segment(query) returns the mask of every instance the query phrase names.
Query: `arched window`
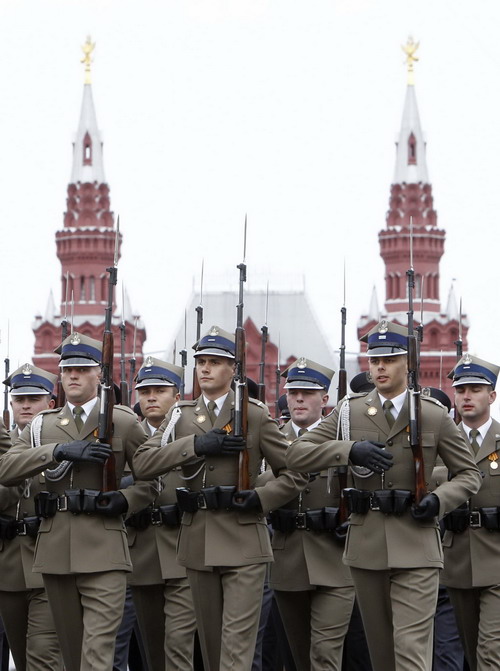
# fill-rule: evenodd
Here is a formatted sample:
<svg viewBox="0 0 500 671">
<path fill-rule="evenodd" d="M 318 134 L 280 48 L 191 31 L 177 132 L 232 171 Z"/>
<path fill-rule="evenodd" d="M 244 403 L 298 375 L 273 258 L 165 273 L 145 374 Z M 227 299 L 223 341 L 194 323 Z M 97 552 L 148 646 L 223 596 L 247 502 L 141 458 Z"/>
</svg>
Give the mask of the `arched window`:
<svg viewBox="0 0 500 671">
<path fill-rule="evenodd" d="M 83 144 L 83 165 L 92 165 L 92 142 L 89 133 L 87 132 L 84 137 Z"/>
<path fill-rule="evenodd" d="M 83 275 L 80 279 L 80 301 L 86 301 L 86 291 L 85 278 Z"/>
<path fill-rule="evenodd" d="M 95 302 L 96 298 L 95 297 L 95 278 L 92 276 L 90 276 L 89 281 L 89 301 Z"/>
<path fill-rule="evenodd" d="M 417 161 L 417 154 L 416 139 L 413 133 L 411 133 L 408 140 L 408 165 L 416 165 Z"/>
</svg>

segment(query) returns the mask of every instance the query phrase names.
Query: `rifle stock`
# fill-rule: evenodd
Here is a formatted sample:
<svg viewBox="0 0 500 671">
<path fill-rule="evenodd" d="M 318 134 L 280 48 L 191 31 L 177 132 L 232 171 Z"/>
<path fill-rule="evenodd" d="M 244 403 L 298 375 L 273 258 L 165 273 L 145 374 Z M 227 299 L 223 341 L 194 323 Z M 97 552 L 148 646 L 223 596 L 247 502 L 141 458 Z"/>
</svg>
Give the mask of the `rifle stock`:
<svg viewBox="0 0 500 671">
<path fill-rule="evenodd" d="M 346 309 L 345 305 L 341 309 L 341 341 L 339 361 L 338 384 L 337 404 L 347 395 L 347 372 L 345 366 L 345 337 L 346 315 Z M 347 503 L 343 493 L 347 486 L 347 480 L 348 466 L 337 467 L 337 472 L 339 483 L 340 494 L 339 499 L 339 523 L 342 524 L 347 521 L 348 517 Z"/>
<path fill-rule="evenodd" d="M 243 327 L 237 327 L 235 335 L 236 354 L 235 391 L 235 402 L 234 425 L 233 432 L 235 436 L 243 437 L 246 441 L 248 422 L 248 389 L 246 381 L 246 337 Z M 238 491 L 247 490 L 250 488 L 249 466 L 249 455 L 246 446 L 239 455 L 238 481 Z"/>
<path fill-rule="evenodd" d="M 3 424 L 8 432 L 11 427 L 10 421 L 9 400 L 9 389 L 7 385 L 5 385 L 4 394 Z M 8 356 L 4 359 L 5 369 L 5 379 L 7 379 L 9 375 L 10 369 L 10 360 Z"/>
</svg>

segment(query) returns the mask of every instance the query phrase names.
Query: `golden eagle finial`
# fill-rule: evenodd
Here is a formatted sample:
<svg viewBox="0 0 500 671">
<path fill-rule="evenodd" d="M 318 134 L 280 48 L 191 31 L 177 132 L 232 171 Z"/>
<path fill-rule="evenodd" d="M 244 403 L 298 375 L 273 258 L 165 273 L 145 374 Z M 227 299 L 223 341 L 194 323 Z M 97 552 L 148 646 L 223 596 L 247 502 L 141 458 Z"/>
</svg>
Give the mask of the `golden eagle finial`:
<svg viewBox="0 0 500 671">
<path fill-rule="evenodd" d="M 406 45 L 402 45 L 402 49 L 406 55 L 406 61 L 408 76 L 408 85 L 414 85 L 414 62 L 419 60 L 415 54 L 419 46 L 419 42 L 415 43 L 412 36 L 409 36 Z"/>
<path fill-rule="evenodd" d="M 89 37 L 88 35 L 85 44 L 81 46 L 84 55 L 81 61 L 85 66 L 85 84 L 91 84 L 91 73 L 92 53 L 95 47 L 95 43 L 92 43 L 90 35 Z"/>
</svg>

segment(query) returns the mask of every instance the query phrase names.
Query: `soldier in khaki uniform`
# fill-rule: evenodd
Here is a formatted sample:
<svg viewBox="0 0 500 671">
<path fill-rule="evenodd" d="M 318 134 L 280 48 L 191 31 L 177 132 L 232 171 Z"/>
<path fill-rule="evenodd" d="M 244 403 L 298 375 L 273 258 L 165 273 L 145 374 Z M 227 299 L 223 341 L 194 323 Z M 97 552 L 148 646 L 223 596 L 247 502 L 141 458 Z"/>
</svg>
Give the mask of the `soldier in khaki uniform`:
<svg viewBox="0 0 500 671">
<path fill-rule="evenodd" d="M 217 327 L 213 327 L 195 346 L 196 370 L 202 393 L 197 400 L 181 402 L 172 409 L 157 433 L 138 450 L 134 458 L 134 467 L 140 477 L 157 477 L 180 463 L 186 488 L 178 492 L 178 501 L 183 514 L 177 553 L 178 562 L 186 568 L 192 592 L 205 667 L 205 671 L 224 669 L 246 671 L 251 668 L 258 626 L 266 564 L 273 559 L 265 517 L 266 512 L 292 499 L 305 483 L 305 477 L 285 469 L 286 441 L 262 404 L 250 399 L 248 406 L 248 431 L 246 445 L 248 450 L 250 481 L 254 485 L 265 456 L 277 479 L 261 487 L 237 492 L 238 472 L 238 456 L 243 446 L 242 439 L 227 433 L 233 420 L 234 408 L 234 394 L 230 387 L 233 378 L 235 350 L 234 335 Z M 169 436 L 174 441 L 166 446 Z"/>
<path fill-rule="evenodd" d="M 296 666 L 303 671 L 339 671 L 342 667 L 342 655 L 344 640 L 349 625 L 354 599 L 354 589 L 348 567 L 342 563 L 343 543 L 334 537 L 338 526 L 339 488 L 338 478 L 334 475 L 329 479 L 327 469 L 309 474 L 309 483 L 299 495 L 283 507 L 271 512 L 270 517 L 274 532 L 272 544 L 275 561 L 271 566 L 269 583 L 274 592 Z M 285 386 L 291 419 L 284 426 L 282 431 L 289 442 L 318 426 L 322 420 L 322 413 L 328 401 L 328 388 L 335 372 L 309 359 L 299 358 L 282 374 L 287 379 Z M 272 478 L 272 473 L 268 471 L 259 478 L 259 484 Z"/>
<path fill-rule="evenodd" d="M 73 332 L 60 347 L 63 386 L 67 401 L 63 409 L 46 411 L 38 415 L 24 429 L 15 445 L 0 458 L 0 481 L 6 485 L 16 484 L 28 477 L 36 478 L 44 472 L 46 489 L 37 495 L 38 512 L 43 517 L 38 536 L 33 566 L 34 572 L 42 574 L 62 652 L 66 671 L 108 671 L 112 668 L 115 636 L 120 624 L 123 609 L 127 572 L 132 571 L 123 516 L 143 509 L 152 499 L 154 492 L 151 483 L 139 482 L 126 490 L 101 492 L 104 463 L 112 452 L 115 456 L 117 478 L 121 477 L 125 462 L 131 464 L 133 453 L 146 437 L 134 414 L 127 408 L 116 406 L 113 412 L 114 429 L 112 447 L 92 442 L 98 423 L 97 389 L 101 370 L 101 342 Z"/>
<path fill-rule="evenodd" d="M 471 447 L 475 461 L 483 476 L 480 491 L 470 498 L 468 503 L 444 518 L 446 532 L 443 540 L 444 552 L 444 569 L 441 581 L 446 586 L 455 614 L 466 657 L 471 671 L 482 671 L 500 668 L 500 651 L 498 643 L 500 636 L 500 470 L 499 466 L 500 432 L 500 423 L 490 417 L 490 409 L 496 398 L 495 387 L 500 367 L 466 353 L 451 373 L 455 390 L 455 405 L 462 419 L 460 430 Z M 448 474 L 441 474 L 441 480 L 446 479 Z"/>
<path fill-rule="evenodd" d="M 428 397 L 422 398 L 421 433 L 426 477 L 429 481 L 438 454 L 455 476 L 424 497 L 418 506 L 414 505 L 415 469 L 408 436 L 407 361 L 407 336 L 404 327 L 383 320 L 361 340 L 368 341 L 369 370 L 375 386 L 375 391 L 346 398 L 317 428 L 290 446 L 287 457 L 289 468 L 316 470 L 351 463 L 355 487 L 347 491 L 351 516 L 343 561 L 350 567 L 363 620 L 374 671 L 430 671 L 432 661 L 432 629 L 438 589 L 438 573 L 444 564 L 437 519 L 449 512 L 477 491 L 480 485 L 480 475 L 463 437 L 440 403 Z"/>
<path fill-rule="evenodd" d="M 32 572 L 35 543 L 40 521 L 35 512 L 35 497 L 45 486 L 43 475 L 39 474 L 17 486 L 10 487 L 0 486 L 0 614 L 3 620 L 13 658 L 18 671 L 37 671 L 44 669 L 52 671 L 62 668 L 61 654 L 52 616 L 43 584 L 42 576 Z M 18 434 L 39 411 L 54 407 L 52 396 L 57 376 L 29 364 L 25 364 L 10 375 L 4 382 L 11 390 L 11 405 L 16 428 L 11 431 L 12 440 L 16 439 Z"/>
<path fill-rule="evenodd" d="M 176 545 L 180 524 L 180 515 L 176 498 L 176 488 L 186 486 L 181 477 L 181 469 L 178 465 L 156 480 L 157 494 L 153 503 L 147 508 L 127 520 L 129 545 L 133 568 L 129 583 L 132 587 L 132 593 L 142 638 L 145 646 L 149 671 L 165 671 L 165 668 L 180 671 L 190 671 L 193 667 L 193 648 L 196 623 L 190 588 L 186 576 L 186 569 L 178 564 L 176 558 Z M 136 378 L 136 388 L 142 413 L 145 418 L 142 425 L 148 435 L 154 435 L 171 407 L 180 397 L 179 390 L 182 385 L 184 372 L 182 368 L 153 357 L 147 357 Z"/>
</svg>

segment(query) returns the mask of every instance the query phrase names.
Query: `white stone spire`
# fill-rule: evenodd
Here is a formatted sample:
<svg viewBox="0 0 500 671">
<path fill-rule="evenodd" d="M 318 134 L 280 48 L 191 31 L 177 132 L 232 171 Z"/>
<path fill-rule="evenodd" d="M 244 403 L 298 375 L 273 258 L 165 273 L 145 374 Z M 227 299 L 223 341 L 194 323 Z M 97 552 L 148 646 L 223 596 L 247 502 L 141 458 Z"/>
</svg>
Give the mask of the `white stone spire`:
<svg viewBox="0 0 500 671">
<path fill-rule="evenodd" d="M 91 85 L 85 83 L 79 125 L 73 147 L 73 161 L 71 177 L 71 183 L 84 183 L 91 182 L 104 183 L 105 179 L 102 152 L 102 143 L 97 124 L 97 120 L 93 101 Z"/>
<path fill-rule="evenodd" d="M 426 147 L 419 116 L 414 85 L 408 84 L 407 89 L 399 137 L 396 143 L 396 163 L 393 183 L 397 184 L 406 183 L 419 183 L 428 184 L 429 180 L 426 161 Z"/>
<path fill-rule="evenodd" d="M 380 319 L 380 313 L 377 294 L 376 286 L 374 284 L 373 288 L 368 312 L 368 320 L 374 320 L 378 322 Z"/>
<path fill-rule="evenodd" d="M 460 317 L 459 311 L 456 298 L 453 281 L 449 291 L 445 314 L 450 321 L 453 320 L 459 321 Z"/>
<path fill-rule="evenodd" d="M 43 321 L 53 322 L 56 314 L 55 304 L 52 290 L 51 288 L 49 295 L 45 311 L 45 313 L 43 317 Z"/>
</svg>

